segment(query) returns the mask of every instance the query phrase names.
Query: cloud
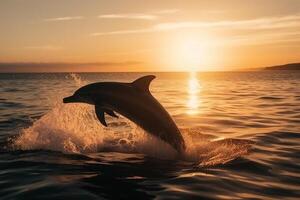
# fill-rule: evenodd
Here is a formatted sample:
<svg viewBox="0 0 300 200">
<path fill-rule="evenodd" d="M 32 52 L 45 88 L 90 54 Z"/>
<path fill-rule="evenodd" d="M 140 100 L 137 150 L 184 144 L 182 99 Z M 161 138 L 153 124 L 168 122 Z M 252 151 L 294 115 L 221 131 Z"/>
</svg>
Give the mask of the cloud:
<svg viewBox="0 0 300 200">
<path fill-rule="evenodd" d="M 64 49 L 62 47 L 58 46 L 46 45 L 42 45 L 44 46 L 28 46 L 24 47 L 24 49 L 37 50 L 47 50 L 51 51 Z"/>
<path fill-rule="evenodd" d="M 91 36 L 98 36 L 113 35 L 131 34 L 145 33 L 149 32 L 153 32 L 153 30 L 151 29 L 133 29 L 131 30 L 122 30 L 118 31 L 104 32 L 100 32 L 92 33 Z"/>
<path fill-rule="evenodd" d="M 281 16 L 277 17 L 261 18 L 246 20 L 235 20 L 213 21 L 181 21 L 165 23 L 158 23 L 148 28 L 144 29 L 118 30 L 120 31 L 103 32 L 93 33 L 90 35 L 95 36 L 111 35 L 130 34 L 145 33 L 154 32 L 174 30 L 181 29 L 189 29 L 193 28 L 212 29 L 212 28 L 217 29 L 238 29 L 251 30 L 268 29 L 285 28 L 294 27 L 296 28 L 300 26 L 300 16 L 298 13 L 297 15 Z"/>
<path fill-rule="evenodd" d="M 136 13 L 118 14 L 103 14 L 98 16 L 98 18 L 105 19 L 129 19 L 146 20 L 155 20 L 159 18 L 161 16 L 159 15 L 173 14 L 179 12 L 179 10 L 177 9 L 164 9 L 166 10 L 161 10 L 150 12 L 140 13 Z"/>
<path fill-rule="evenodd" d="M 172 14 L 177 13 L 181 10 L 177 9 L 166 9 L 164 10 L 160 10 L 151 12 L 151 13 L 156 14 Z"/>
<path fill-rule="evenodd" d="M 277 43 L 275 44 L 284 43 L 289 43 L 296 42 L 294 43 L 300 42 L 300 30 L 298 31 L 293 31 L 287 32 L 289 31 L 280 32 L 276 32 L 262 33 L 253 35 L 247 34 L 248 35 L 237 36 L 225 39 L 223 43 L 242 45 L 261 45 L 272 44 Z"/>
<path fill-rule="evenodd" d="M 149 20 L 156 20 L 158 17 L 156 15 L 144 14 L 107 14 L 103 15 L 99 15 L 98 18 L 109 19 L 132 19 Z"/>
<path fill-rule="evenodd" d="M 300 15 L 293 15 L 291 16 L 274 17 L 266 18 L 262 18 L 246 20 L 217 21 L 213 22 L 201 21 L 190 21 L 178 22 L 164 23 L 156 24 L 153 28 L 153 29 L 160 30 L 169 30 L 187 28 L 227 28 L 234 29 L 232 28 L 243 29 L 263 29 L 282 28 L 286 27 L 299 26 L 300 24 Z"/>
<path fill-rule="evenodd" d="M 75 20 L 79 20 L 85 18 L 82 16 L 68 16 L 64 17 L 50 18 L 44 19 L 44 21 L 52 22 L 57 21 L 68 21 Z"/>
</svg>

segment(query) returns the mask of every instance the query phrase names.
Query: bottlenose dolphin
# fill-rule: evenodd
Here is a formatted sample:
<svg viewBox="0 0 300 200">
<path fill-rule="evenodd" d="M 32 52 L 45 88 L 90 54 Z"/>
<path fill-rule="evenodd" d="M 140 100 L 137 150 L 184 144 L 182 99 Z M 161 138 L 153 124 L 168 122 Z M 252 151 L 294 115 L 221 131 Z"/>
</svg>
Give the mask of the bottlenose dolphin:
<svg viewBox="0 0 300 200">
<path fill-rule="evenodd" d="M 63 99 L 64 103 L 80 102 L 95 105 L 95 109 L 96 115 L 100 122 L 105 126 L 107 126 L 104 114 L 106 113 L 113 117 L 117 117 L 114 111 L 124 116 L 134 122 L 149 133 L 161 139 L 176 149 L 179 153 L 183 153 L 185 150 L 185 144 L 182 136 L 178 128 L 172 118 L 159 102 L 151 95 L 149 88 L 150 82 L 156 77 L 152 75 L 148 75 L 140 78 L 130 83 L 116 82 L 100 82 L 87 85 L 80 88 L 72 95 Z"/>
</svg>

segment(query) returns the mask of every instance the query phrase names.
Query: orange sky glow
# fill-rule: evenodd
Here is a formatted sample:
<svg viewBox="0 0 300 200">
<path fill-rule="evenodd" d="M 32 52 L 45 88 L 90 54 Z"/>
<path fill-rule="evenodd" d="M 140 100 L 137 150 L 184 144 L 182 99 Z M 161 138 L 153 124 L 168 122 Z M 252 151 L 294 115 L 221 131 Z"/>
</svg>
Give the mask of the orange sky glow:
<svg viewBox="0 0 300 200">
<path fill-rule="evenodd" d="M 111 1 L 95 0 L 0 0 L 0 72 L 28 72 L 99 71 L 216 71 L 237 70 L 296 62 L 300 62 L 300 0 L 212 0 L 208 1 L 188 0 L 143 1 L 137 0 L 117 0 Z"/>
</svg>

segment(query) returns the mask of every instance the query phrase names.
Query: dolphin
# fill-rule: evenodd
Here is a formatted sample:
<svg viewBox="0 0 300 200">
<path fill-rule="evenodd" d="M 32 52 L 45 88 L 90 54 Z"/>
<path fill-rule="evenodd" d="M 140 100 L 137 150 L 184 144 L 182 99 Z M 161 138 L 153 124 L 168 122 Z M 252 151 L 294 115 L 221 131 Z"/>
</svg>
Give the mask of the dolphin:
<svg viewBox="0 0 300 200">
<path fill-rule="evenodd" d="M 130 83 L 116 82 L 100 82 L 89 84 L 80 88 L 72 95 L 63 99 L 63 103 L 85 103 L 95 105 L 95 112 L 97 117 L 102 124 L 102 125 L 107 126 L 105 119 L 105 113 L 113 117 L 119 117 L 114 113 L 116 112 L 124 116 L 138 125 L 149 133 L 159 138 L 172 146 L 175 150 L 181 154 L 185 151 L 185 145 L 184 140 L 177 126 L 169 114 L 164 108 L 151 94 L 149 88 L 150 83 L 156 77 L 153 75 L 147 75 L 149 76 L 144 76 Z"/>
</svg>

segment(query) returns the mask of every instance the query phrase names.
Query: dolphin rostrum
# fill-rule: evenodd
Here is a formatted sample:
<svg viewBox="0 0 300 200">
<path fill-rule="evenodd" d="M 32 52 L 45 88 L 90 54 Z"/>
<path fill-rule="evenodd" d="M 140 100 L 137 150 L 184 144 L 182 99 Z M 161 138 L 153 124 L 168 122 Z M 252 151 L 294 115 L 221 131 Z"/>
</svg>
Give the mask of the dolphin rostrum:
<svg viewBox="0 0 300 200">
<path fill-rule="evenodd" d="M 105 126 L 107 126 L 104 114 L 105 113 L 113 117 L 117 117 L 114 111 L 124 116 L 134 122 L 149 133 L 161 139 L 176 149 L 179 153 L 183 153 L 185 149 L 185 144 L 182 136 L 177 126 L 168 113 L 163 107 L 150 93 L 149 88 L 150 82 L 156 77 L 152 75 L 144 76 L 130 83 L 114 82 L 100 82 L 87 85 L 80 88 L 71 96 L 63 99 L 64 103 L 80 102 L 95 105 L 95 109 L 96 115 L 100 122 Z"/>
</svg>

